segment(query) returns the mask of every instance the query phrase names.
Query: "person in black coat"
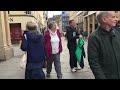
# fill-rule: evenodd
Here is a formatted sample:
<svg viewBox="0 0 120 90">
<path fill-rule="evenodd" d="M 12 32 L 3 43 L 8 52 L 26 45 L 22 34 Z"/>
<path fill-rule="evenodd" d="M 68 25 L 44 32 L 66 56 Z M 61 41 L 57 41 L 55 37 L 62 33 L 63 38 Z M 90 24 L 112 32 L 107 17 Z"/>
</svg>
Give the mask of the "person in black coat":
<svg viewBox="0 0 120 90">
<path fill-rule="evenodd" d="M 115 29 L 119 32 L 120 32 L 120 22 L 119 20 L 114 28 Z"/>
<path fill-rule="evenodd" d="M 26 27 L 27 30 L 23 33 L 22 40 L 21 49 L 22 51 L 26 51 L 27 53 L 27 60 L 25 74 L 25 79 L 45 79 L 45 75 L 43 71 L 43 60 L 45 60 L 45 55 L 44 42 L 44 38 L 42 34 L 41 35 L 40 31 L 37 30 L 37 24 L 33 21 L 29 21 L 31 22 L 27 22 Z M 25 37 L 25 33 L 27 37 L 26 39 Z"/>
<path fill-rule="evenodd" d="M 76 39 L 78 39 L 80 34 L 76 31 L 77 24 L 76 23 L 74 20 L 70 20 L 69 22 L 69 26 L 67 27 L 66 28 L 66 37 L 68 41 L 67 48 L 68 46 L 70 57 L 70 67 L 72 72 L 76 72 L 77 68 L 78 70 L 77 65 L 77 59 L 75 55 L 76 47 L 77 49 L 77 44 Z"/>
</svg>

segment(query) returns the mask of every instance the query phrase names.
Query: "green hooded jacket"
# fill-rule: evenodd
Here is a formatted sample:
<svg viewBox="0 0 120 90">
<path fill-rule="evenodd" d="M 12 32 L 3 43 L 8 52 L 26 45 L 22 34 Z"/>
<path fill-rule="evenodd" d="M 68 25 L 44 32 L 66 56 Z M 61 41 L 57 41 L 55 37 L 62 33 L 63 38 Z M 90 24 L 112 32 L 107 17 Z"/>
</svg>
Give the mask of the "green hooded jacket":
<svg viewBox="0 0 120 90">
<path fill-rule="evenodd" d="M 81 37 L 78 41 L 77 48 L 75 54 L 78 62 L 80 65 L 82 51 L 82 46 L 84 45 L 84 41 Z"/>
</svg>

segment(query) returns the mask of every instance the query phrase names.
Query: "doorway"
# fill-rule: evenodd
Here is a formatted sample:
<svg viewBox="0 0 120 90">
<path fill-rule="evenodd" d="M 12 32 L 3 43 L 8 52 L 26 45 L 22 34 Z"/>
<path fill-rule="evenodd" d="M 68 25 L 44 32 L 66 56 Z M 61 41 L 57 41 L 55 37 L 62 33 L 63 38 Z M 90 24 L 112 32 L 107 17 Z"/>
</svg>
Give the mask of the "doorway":
<svg viewBox="0 0 120 90">
<path fill-rule="evenodd" d="M 11 39 L 11 43 L 14 44 L 19 44 L 19 43 L 22 38 L 22 32 L 21 27 L 21 23 L 14 23 L 10 24 L 10 29 Z"/>
</svg>

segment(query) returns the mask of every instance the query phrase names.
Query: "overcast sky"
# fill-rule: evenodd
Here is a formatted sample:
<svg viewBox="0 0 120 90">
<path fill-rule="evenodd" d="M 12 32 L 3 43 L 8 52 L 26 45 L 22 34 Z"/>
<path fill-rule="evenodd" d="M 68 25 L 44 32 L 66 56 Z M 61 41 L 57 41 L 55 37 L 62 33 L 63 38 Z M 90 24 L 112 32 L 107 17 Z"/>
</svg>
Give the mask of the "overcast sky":
<svg viewBox="0 0 120 90">
<path fill-rule="evenodd" d="M 63 12 L 61 11 L 48 11 L 48 18 L 54 17 L 52 16 L 54 15 L 59 15 Z"/>
</svg>

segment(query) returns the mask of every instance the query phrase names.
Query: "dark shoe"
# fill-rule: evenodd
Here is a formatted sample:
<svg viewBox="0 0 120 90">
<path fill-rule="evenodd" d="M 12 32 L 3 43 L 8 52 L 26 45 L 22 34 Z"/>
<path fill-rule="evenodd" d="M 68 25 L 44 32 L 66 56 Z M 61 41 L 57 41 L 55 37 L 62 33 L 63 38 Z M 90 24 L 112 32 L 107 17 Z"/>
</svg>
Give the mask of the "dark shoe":
<svg viewBox="0 0 120 90">
<path fill-rule="evenodd" d="M 57 79 L 62 79 L 62 77 L 61 77 Z"/>
<path fill-rule="evenodd" d="M 58 75 L 57 76 L 58 79 L 62 79 L 62 73 Z"/>
<path fill-rule="evenodd" d="M 43 68 L 46 68 L 44 65 Z"/>
<path fill-rule="evenodd" d="M 50 77 L 50 74 L 48 73 L 47 72 L 46 77 Z"/>
</svg>

